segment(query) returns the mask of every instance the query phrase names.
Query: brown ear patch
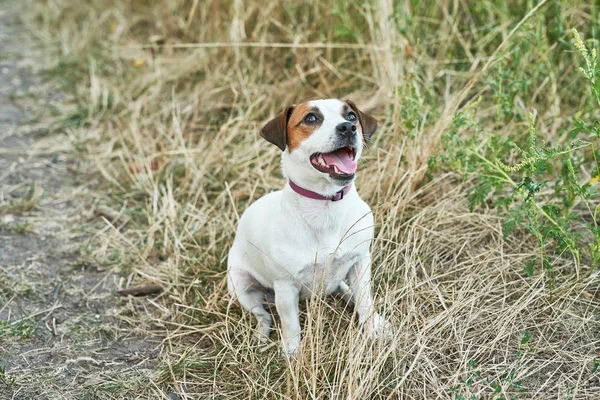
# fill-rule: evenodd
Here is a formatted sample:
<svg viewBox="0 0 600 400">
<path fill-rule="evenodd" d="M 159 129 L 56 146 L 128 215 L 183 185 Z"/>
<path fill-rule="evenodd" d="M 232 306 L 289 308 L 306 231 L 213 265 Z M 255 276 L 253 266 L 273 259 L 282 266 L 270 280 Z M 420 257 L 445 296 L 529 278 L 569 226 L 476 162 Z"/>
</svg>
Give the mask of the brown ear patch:
<svg viewBox="0 0 600 400">
<path fill-rule="evenodd" d="M 290 117 L 287 128 L 287 142 L 289 151 L 291 152 L 300 145 L 301 142 L 305 140 L 320 127 L 323 121 L 323 118 L 320 112 L 316 109 L 311 108 L 307 103 L 303 103 L 297 106 L 296 106 Z M 303 122 L 306 115 L 312 112 L 318 117 L 317 123 L 307 124 Z"/>
<path fill-rule="evenodd" d="M 366 142 L 369 143 L 372 136 L 377 129 L 378 125 L 378 121 L 373 117 L 359 110 L 357 106 L 353 102 L 349 100 L 344 100 L 353 110 L 358 116 L 359 120 L 362 130 L 363 136 Z"/>
<path fill-rule="evenodd" d="M 265 125 L 260 132 L 261 136 L 271 143 L 274 144 L 283 151 L 285 150 L 287 141 L 287 129 L 290 117 L 294 109 L 294 105 L 290 105 L 283 111 Z"/>
</svg>

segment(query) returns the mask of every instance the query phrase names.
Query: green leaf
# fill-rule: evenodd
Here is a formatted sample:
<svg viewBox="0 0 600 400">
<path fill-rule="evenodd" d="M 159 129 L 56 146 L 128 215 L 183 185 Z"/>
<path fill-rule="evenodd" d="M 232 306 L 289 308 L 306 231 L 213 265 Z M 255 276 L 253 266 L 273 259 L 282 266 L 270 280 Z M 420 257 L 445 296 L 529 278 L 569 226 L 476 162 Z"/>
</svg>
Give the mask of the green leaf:
<svg viewBox="0 0 600 400">
<path fill-rule="evenodd" d="M 523 271 L 525 275 L 529 277 L 533 276 L 534 271 L 535 259 L 528 261 L 527 264 L 525 266 Z"/>
<path fill-rule="evenodd" d="M 481 182 L 473 187 L 469 191 L 469 208 L 472 213 L 476 206 L 484 203 L 487 197 L 491 191 L 493 186 L 491 182 L 485 181 L 486 182 Z"/>
<path fill-rule="evenodd" d="M 345 38 L 349 38 L 353 37 L 353 31 L 347 27 L 343 26 L 344 27 L 338 27 L 333 30 L 335 35 L 339 37 Z"/>
<path fill-rule="evenodd" d="M 562 211 L 560 207 L 553 205 L 543 205 L 542 208 L 549 216 L 556 220 L 557 219 L 561 217 L 562 213 Z"/>
<path fill-rule="evenodd" d="M 526 330 L 523 335 L 523 336 L 521 340 L 521 345 L 523 345 L 529 342 L 531 338 L 531 335 L 530 331 Z"/>
<path fill-rule="evenodd" d="M 507 216 L 503 222 L 502 227 L 503 237 L 506 242 L 508 236 L 515 228 L 521 224 L 525 215 L 524 211 L 521 207 L 517 206 L 512 208 Z"/>
</svg>

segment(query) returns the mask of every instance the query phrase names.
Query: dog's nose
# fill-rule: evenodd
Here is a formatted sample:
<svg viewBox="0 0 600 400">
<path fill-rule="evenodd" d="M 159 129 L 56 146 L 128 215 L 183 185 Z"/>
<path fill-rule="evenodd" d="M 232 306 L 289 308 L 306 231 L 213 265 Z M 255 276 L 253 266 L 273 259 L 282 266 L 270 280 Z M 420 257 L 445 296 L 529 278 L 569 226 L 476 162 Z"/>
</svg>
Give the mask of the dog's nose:
<svg viewBox="0 0 600 400">
<path fill-rule="evenodd" d="M 355 133 L 357 128 L 356 125 L 353 124 L 349 122 L 343 122 L 345 123 L 341 123 L 336 126 L 336 132 L 341 135 L 343 136 L 347 136 Z"/>
</svg>

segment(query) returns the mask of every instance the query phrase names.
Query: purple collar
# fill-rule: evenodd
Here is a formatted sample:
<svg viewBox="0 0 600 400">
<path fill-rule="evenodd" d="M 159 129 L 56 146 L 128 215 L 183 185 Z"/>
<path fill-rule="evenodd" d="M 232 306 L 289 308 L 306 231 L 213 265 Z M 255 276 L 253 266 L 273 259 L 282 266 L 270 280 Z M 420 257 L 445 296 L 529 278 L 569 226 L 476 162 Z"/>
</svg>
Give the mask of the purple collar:
<svg viewBox="0 0 600 400">
<path fill-rule="evenodd" d="M 302 188 L 290 180 L 289 183 L 292 190 L 301 195 L 308 198 L 319 200 L 325 200 L 336 201 L 343 200 L 344 196 L 348 194 L 352 186 L 352 183 L 344 187 L 333 196 L 324 196 L 320 194 L 310 191 L 306 189 Z"/>
</svg>

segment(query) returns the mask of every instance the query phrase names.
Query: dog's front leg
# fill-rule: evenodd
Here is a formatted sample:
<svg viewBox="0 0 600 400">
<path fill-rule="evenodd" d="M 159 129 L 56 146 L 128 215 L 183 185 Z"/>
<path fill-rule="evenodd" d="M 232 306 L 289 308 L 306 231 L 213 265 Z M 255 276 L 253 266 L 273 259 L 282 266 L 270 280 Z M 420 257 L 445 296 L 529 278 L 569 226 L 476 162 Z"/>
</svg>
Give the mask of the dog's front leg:
<svg viewBox="0 0 600 400">
<path fill-rule="evenodd" d="M 299 319 L 299 290 L 292 282 L 284 281 L 276 281 L 274 284 L 275 300 L 276 308 L 280 318 L 282 331 L 282 339 L 283 347 L 282 352 L 286 355 L 292 355 L 296 353 L 300 344 L 301 335 L 301 331 Z"/>
<path fill-rule="evenodd" d="M 364 326 L 367 332 L 372 338 L 390 335 L 390 325 L 384 318 L 375 311 L 373 298 L 371 292 L 371 275 L 370 256 L 365 259 L 354 264 L 350 269 L 347 276 L 351 291 L 354 304 L 359 317 L 359 323 Z"/>
</svg>

